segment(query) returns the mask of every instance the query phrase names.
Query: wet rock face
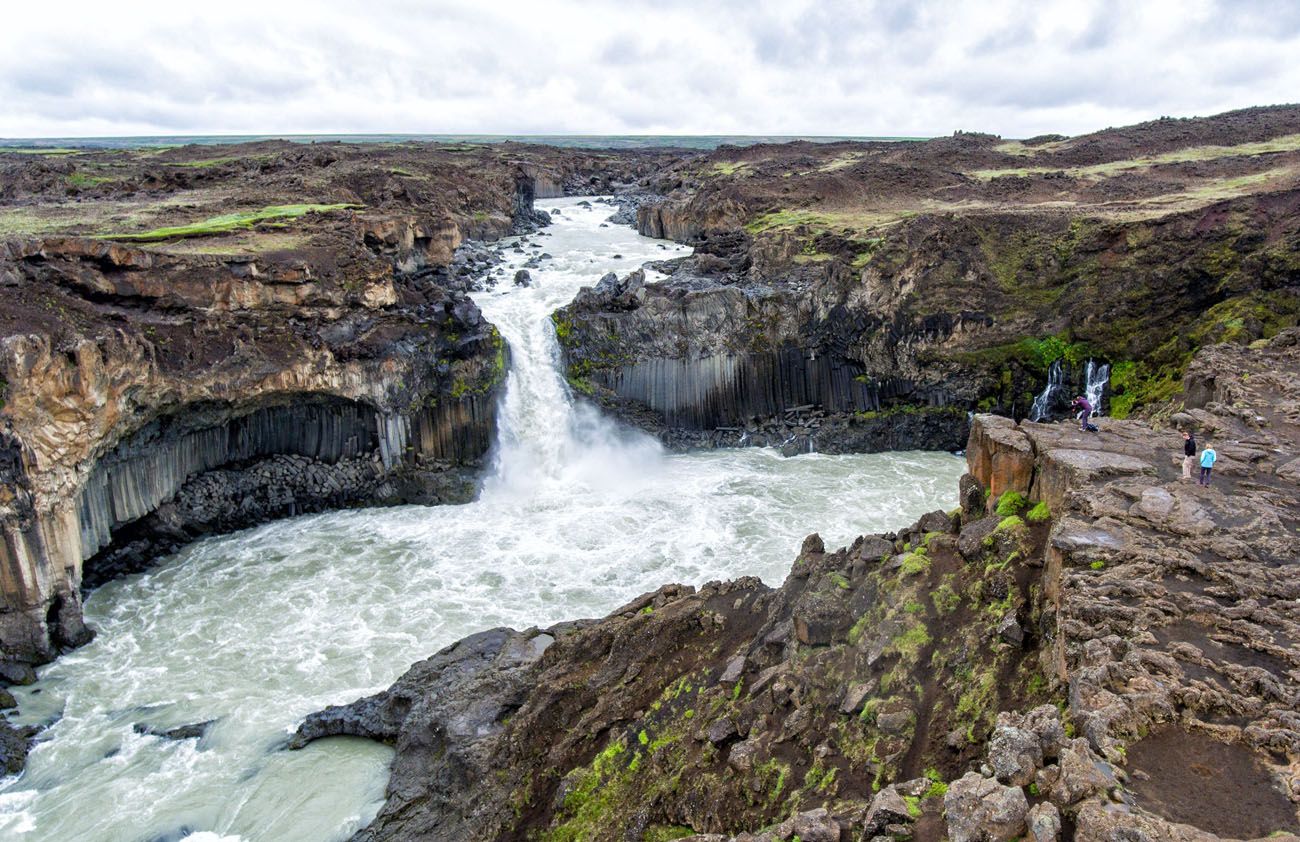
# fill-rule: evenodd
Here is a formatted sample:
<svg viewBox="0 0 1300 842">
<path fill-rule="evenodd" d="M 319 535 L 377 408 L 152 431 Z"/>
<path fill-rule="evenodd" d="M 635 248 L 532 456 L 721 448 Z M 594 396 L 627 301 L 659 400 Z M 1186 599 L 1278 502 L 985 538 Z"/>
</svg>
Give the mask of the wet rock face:
<svg viewBox="0 0 1300 842">
<path fill-rule="evenodd" d="M 344 734 L 367 737 L 395 744 L 397 751 L 388 788 L 389 799 L 373 825 L 356 838 L 460 839 L 468 828 L 482 828 L 485 820 L 458 795 L 486 784 L 499 772 L 494 761 L 506 723 L 523 703 L 538 676 L 542 656 L 555 639 L 552 634 L 494 629 L 467 638 L 414 666 L 389 690 L 347 706 L 330 708 L 311 716 L 300 726 L 290 745 L 296 748 L 323 737 Z M 492 807 L 490 803 L 476 805 L 480 810 Z"/>
<path fill-rule="evenodd" d="M 965 410 L 948 404 L 940 392 L 920 392 L 906 376 L 870 377 L 861 364 L 835 351 L 805 346 L 790 320 L 806 306 L 787 294 L 759 299 L 738 287 L 695 276 L 680 267 L 668 282 L 647 285 L 642 272 L 604 279 L 594 288 L 585 290 L 555 315 L 571 379 L 607 410 L 654 434 L 672 449 L 730 446 L 778 446 L 790 454 L 814 451 L 833 453 L 868 452 L 890 449 L 960 449 L 967 434 Z M 927 405 L 892 409 L 899 400 L 917 400 Z"/>
<path fill-rule="evenodd" d="M 17 774 L 23 770 L 32 739 L 40 729 L 33 726 L 15 726 L 0 717 L 0 773 L 7 775 Z"/>
<path fill-rule="evenodd" d="M 958 449 L 966 436 L 965 414 L 943 387 L 918 388 L 909 369 L 876 373 L 849 352 L 853 337 L 868 324 L 835 308 L 822 323 L 809 326 L 819 305 L 783 289 L 750 289 L 727 273 L 721 277 L 695 274 L 701 261 L 719 260 L 718 268 L 726 273 L 730 264 L 712 253 L 700 253 L 687 264 L 673 264 L 669 281 L 647 285 L 641 273 L 607 280 L 577 296 L 573 304 L 556 313 L 570 375 L 607 409 L 660 436 L 668 446 L 685 447 L 784 444 L 830 452 L 859 452 L 895 448 Z M 800 425 L 800 412 L 817 423 Z M 890 409 L 906 403 L 905 413 Z"/>
</svg>

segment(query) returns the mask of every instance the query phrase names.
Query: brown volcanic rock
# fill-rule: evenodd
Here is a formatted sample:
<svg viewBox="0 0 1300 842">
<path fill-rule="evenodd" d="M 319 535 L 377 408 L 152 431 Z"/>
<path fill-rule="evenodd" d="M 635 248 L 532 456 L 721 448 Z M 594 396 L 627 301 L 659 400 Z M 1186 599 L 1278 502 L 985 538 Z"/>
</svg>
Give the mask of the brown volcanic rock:
<svg viewBox="0 0 1300 842">
<path fill-rule="evenodd" d="M 979 480 L 987 490 L 987 503 L 990 512 L 1001 496 L 1009 491 L 1027 495 L 1033 480 L 1035 457 L 1032 442 L 1011 419 L 990 416 L 984 422 L 972 428 L 970 442 L 967 449 L 968 471 Z"/>
</svg>

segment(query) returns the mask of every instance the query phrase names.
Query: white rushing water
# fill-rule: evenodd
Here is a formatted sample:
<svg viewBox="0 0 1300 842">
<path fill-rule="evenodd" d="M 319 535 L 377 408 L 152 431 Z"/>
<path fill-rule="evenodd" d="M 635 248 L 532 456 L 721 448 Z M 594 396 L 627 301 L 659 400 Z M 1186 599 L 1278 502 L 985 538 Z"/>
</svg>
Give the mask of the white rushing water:
<svg viewBox="0 0 1300 842">
<path fill-rule="evenodd" d="M 1110 364 L 1104 364 L 1096 365 L 1092 359 L 1088 359 L 1085 368 L 1085 397 L 1093 408 L 1092 414 L 1096 416 L 1101 415 L 1102 398 L 1109 381 L 1110 371 Z"/>
<path fill-rule="evenodd" d="M 628 272 L 646 260 L 682 252 L 618 226 L 599 227 L 612 207 L 581 208 L 575 200 L 543 200 L 542 209 L 563 208 L 549 237 L 531 238 L 524 255 L 514 255 L 501 289 L 476 298 L 510 343 L 512 359 L 494 472 L 479 501 L 467 505 L 351 511 L 301 517 L 195 543 L 149 572 L 110 583 L 90 596 L 85 613 L 97 640 L 41 670 L 37 685 L 17 689 L 23 722 L 50 722 L 23 775 L 0 784 L 0 839 L 26 840 L 245 842 L 344 839 L 372 817 L 382 800 L 391 749 L 356 739 L 324 740 L 296 753 L 280 748 L 299 720 L 310 711 L 379 691 L 416 661 L 468 633 L 502 624 L 520 628 L 606 613 L 636 595 L 669 582 L 695 583 L 752 574 L 779 585 L 806 534 L 818 530 L 833 548 L 861 534 L 904 526 L 925 511 L 954 506 L 962 459 L 934 453 L 783 457 L 756 449 L 665 456 L 648 437 L 623 431 L 573 400 L 560 374 L 550 313 L 607 271 Z M 135 733 L 136 724 L 162 729 L 215 719 L 203 740 L 171 740 Z M 509 288 L 514 266 L 542 250 L 550 253 L 529 289 Z"/>
<path fill-rule="evenodd" d="M 1052 410 L 1056 396 L 1064 387 L 1064 380 L 1061 358 L 1050 363 L 1047 383 L 1043 391 L 1036 396 L 1032 404 L 1029 415 L 1031 421 L 1043 421 Z"/>
</svg>

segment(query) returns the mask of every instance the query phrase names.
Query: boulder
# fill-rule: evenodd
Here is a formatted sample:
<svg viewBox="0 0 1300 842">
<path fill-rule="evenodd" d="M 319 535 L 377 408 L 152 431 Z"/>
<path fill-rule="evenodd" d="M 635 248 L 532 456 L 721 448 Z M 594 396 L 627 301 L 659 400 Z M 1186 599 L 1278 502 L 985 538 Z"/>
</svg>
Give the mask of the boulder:
<svg viewBox="0 0 1300 842">
<path fill-rule="evenodd" d="M 891 785 L 884 788 L 875 795 L 866 814 L 863 826 L 864 838 L 870 838 L 872 834 L 883 832 L 888 825 L 910 823 L 913 819 L 903 795 L 896 786 Z"/>
<path fill-rule="evenodd" d="M 1061 818 L 1057 807 L 1048 801 L 1036 805 L 1030 809 L 1027 818 L 1029 830 L 1028 842 L 1057 842 L 1062 828 Z"/>
<path fill-rule="evenodd" d="M 746 740 L 732 746 L 728 758 L 728 764 L 737 771 L 744 772 L 753 768 L 756 757 L 760 749 L 760 744 L 755 740 Z"/>
<path fill-rule="evenodd" d="M 19 774 L 24 768 L 31 741 L 40 728 L 33 726 L 15 726 L 0 717 L 0 776 Z"/>
<path fill-rule="evenodd" d="M 1067 743 L 1066 731 L 1061 721 L 1061 712 L 1052 704 L 1043 704 L 1022 715 L 1018 714 L 1004 713 L 998 715 L 998 724 L 1012 724 L 1029 731 L 1033 733 L 1037 739 L 1044 759 L 1058 758 L 1060 749 Z"/>
<path fill-rule="evenodd" d="M 986 496 L 984 486 L 971 473 L 965 473 L 959 481 L 959 499 L 962 511 L 967 518 L 981 517 L 986 511 Z"/>
<path fill-rule="evenodd" d="M 1023 728 L 1005 724 L 1000 721 L 989 740 L 988 759 L 996 777 L 1005 783 L 1018 787 L 1025 786 L 1032 782 L 1037 771 L 1043 764 L 1043 750 L 1037 735 Z"/>
<path fill-rule="evenodd" d="M 945 533 L 951 532 L 953 528 L 952 521 L 948 514 L 942 511 L 931 511 L 921 517 L 917 524 L 917 528 L 923 535 L 934 532 Z"/>
<path fill-rule="evenodd" d="M 858 713 L 863 709 L 866 699 L 870 696 L 877 684 L 876 679 L 866 682 L 852 682 L 847 688 L 840 706 L 840 711 L 845 714 L 850 715 Z"/>
<path fill-rule="evenodd" d="M 996 628 L 996 632 L 1002 641 L 1018 649 L 1024 645 L 1025 633 L 1018 620 L 1016 610 L 1012 609 L 1007 612 Z"/>
<path fill-rule="evenodd" d="M 881 732 L 888 734 L 902 734 L 911 728 L 915 720 L 915 714 L 909 707 L 880 713 L 877 718 L 877 726 Z"/>
<path fill-rule="evenodd" d="M 134 733 L 144 735 L 152 736 L 175 741 L 190 739 L 202 739 L 217 720 L 207 720 L 201 722 L 189 724 L 169 729 L 160 728 L 142 723 L 134 723 L 133 728 Z"/>
<path fill-rule="evenodd" d="M 621 290 L 617 274 L 611 271 L 602 276 L 595 288 L 595 293 L 599 296 L 612 298 L 618 294 Z"/>
<path fill-rule="evenodd" d="M 1300 457 L 1285 463 L 1276 469 L 1275 473 L 1279 477 L 1290 481 L 1294 483 L 1300 484 Z"/>
<path fill-rule="evenodd" d="M 779 839 L 797 839 L 801 842 L 839 842 L 841 834 L 840 825 L 824 807 L 800 813 L 781 823 L 774 830 L 774 836 Z"/>
<path fill-rule="evenodd" d="M 950 785 L 943 800 L 947 817 L 949 838 L 953 842 L 1009 842 L 1025 833 L 1028 803 L 1023 791 L 1018 787 L 1005 786 L 990 778 L 986 778 L 974 772 L 970 772 Z"/>
<path fill-rule="evenodd" d="M 800 642 L 807 645 L 826 645 L 844 638 L 854 619 L 841 589 L 833 590 L 811 590 L 801 595 L 795 605 L 793 618 L 795 635 Z"/>
<path fill-rule="evenodd" d="M 985 551 L 984 540 L 993 534 L 999 522 L 997 517 L 986 517 L 966 524 L 963 528 L 958 539 L 958 551 L 967 561 L 973 561 L 983 555 Z"/>
<path fill-rule="evenodd" d="M 1099 793 L 1105 792 L 1110 782 L 1098 766 L 1103 762 L 1094 756 L 1085 739 L 1080 738 L 1072 741 L 1060 751 L 1058 763 L 1060 773 L 1051 791 L 1051 800 L 1061 806 L 1071 806 Z"/>
<path fill-rule="evenodd" d="M 706 731 L 706 739 L 711 743 L 715 745 L 721 744 L 737 735 L 737 727 L 734 721 L 728 717 L 723 717 L 710 724 Z"/>
</svg>

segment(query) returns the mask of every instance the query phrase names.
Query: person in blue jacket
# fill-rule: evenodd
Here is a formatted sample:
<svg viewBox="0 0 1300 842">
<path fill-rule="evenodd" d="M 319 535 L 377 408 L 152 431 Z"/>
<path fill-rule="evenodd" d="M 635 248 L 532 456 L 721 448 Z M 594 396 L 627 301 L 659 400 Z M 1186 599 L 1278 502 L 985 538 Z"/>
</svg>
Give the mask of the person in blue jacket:
<svg viewBox="0 0 1300 842">
<path fill-rule="evenodd" d="M 1217 452 L 1207 443 L 1206 447 L 1201 451 L 1199 484 L 1205 486 L 1209 486 L 1212 470 L 1214 465 L 1217 460 Z"/>
</svg>

